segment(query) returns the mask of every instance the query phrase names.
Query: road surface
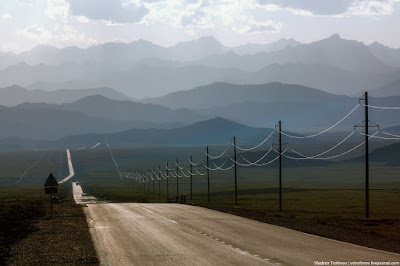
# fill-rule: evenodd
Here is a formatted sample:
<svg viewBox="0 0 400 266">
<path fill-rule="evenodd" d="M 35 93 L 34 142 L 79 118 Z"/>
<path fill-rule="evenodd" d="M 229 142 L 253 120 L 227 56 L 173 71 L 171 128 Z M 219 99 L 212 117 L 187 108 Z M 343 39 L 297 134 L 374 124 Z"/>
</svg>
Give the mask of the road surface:
<svg viewBox="0 0 400 266">
<path fill-rule="evenodd" d="M 72 182 L 73 190 L 73 195 L 74 201 L 78 204 L 85 204 L 98 203 L 98 199 L 93 196 L 87 195 L 87 194 L 83 192 L 82 188 L 79 184 L 78 182 Z"/>
<path fill-rule="evenodd" d="M 87 210 L 89 223 L 94 232 L 98 247 L 102 255 L 103 263 L 111 265 L 297 265 L 318 265 L 315 261 L 334 262 L 338 261 L 347 263 L 354 262 L 388 261 L 400 262 L 400 254 L 389 253 L 311 235 L 280 227 L 204 208 L 179 204 L 169 204 L 109 203 L 107 204 L 87 204 Z"/>
<path fill-rule="evenodd" d="M 69 175 L 62 180 L 63 181 L 58 182 L 59 184 L 63 183 L 67 181 L 75 175 L 74 169 L 73 166 L 71 159 L 71 157 L 70 150 L 68 149 L 66 150 L 68 163 L 69 171 Z"/>
</svg>

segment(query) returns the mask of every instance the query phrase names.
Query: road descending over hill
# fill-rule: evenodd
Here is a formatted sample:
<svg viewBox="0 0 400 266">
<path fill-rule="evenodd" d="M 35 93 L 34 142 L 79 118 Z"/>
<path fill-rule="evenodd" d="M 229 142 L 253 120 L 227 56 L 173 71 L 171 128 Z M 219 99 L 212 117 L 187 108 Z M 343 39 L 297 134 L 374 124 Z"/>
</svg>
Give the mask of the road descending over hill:
<svg viewBox="0 0 400 266">
<path fill-rule="evenodd" d="M 100 248 L 105 263 L 111 265 L 323 265 L 316 262 L 346 262 L 348 266 L 352 262 L 375 262 L 390 261 L 396 263 L 400 261 L 400 255 L 376 250 L 306 234 L 299 232 L 204 208 L 179 204 L 107 203 L 109 204 L 88 204 L 89 221 L 95 232 L 97 244 Z M 328 265 L 341 265 L 339 264 L 324 264 Z"/>
<path fill-rule="evenodd" d="M 68 165 L 69 171 L 69 175 L 62 180 L 57 183 L 61 183 L 60 184 L 65 182 L 72 178 L 75 174 L 73 166 L 71 159 L 71 157 L 70 150 L 68 149 L 66 150 Z"/>
</svg>

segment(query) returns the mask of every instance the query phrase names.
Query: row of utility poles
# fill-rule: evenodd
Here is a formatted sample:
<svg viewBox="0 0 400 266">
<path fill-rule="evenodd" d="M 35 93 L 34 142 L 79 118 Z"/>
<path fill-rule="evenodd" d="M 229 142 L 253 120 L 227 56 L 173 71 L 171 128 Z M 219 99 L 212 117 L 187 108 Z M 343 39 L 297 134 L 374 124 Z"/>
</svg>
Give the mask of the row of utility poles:
<svg viewBox="0 0 400 266">
<path fill-rule="evenodd" d="M 355 128 L 360 127 L 365 127 L 365 199 L 365 217 L 369 218 L 369 178 L 369 127 L 380 127 L 375 124 L 370 126 L 371 121 L 369 121 L 368 106 L 368 92 L 367 91 L 359 101 L 365 101 L 365 120 L 363 121 L 363 125 L 356 125 Z M 283 211 L 282 188 L 282 123 L 280 120 L 276 126 L 279 130 L 279 142 L 272 145 L 278 145 L 279 155 L 279 211 Z M 234 163 L 234 204 L 238 206 L 238 186 L 237 163 L 236 137 L 233 137 L 233 145 L 234 149 L 233 153 Z M 210 179 L 209 150 L 208 145 L 206 148 L 206 163 L 207 185 L 207 197 L 209 203 L 211 201 L 210 194 Z M 193 173 L 192 155 L 190 155 L 190 199 L 193 200 L 193 179 L 194 171 Z M 180 170 L 178 159 L 176 159 L 176 194 L 178 200 L 179 194 L 179 171 Z M 167 162 L 166 167 L 166 184 L 167 200 L 170 201 L 169 192 L 169 168 Z M 153 194 L 155 193 L 154 186 L 154 166 L 153 169 L 152 177 L 153 185 Z M 159 196 L 161 193 L 161 178 L 158 176 L 159 184 Z M 158 168 L 159 173 L 161 172 L 159 166 Z M 149 192 L 149 184 L 148 186 L 148 194 Z M 145 183 L 144 185 L 144 191 L 145 189 Z"/>
<path fill-rule="evenodd" d="M 282 211 L 282 147 L 281 120 L 278 124 L 279 128 L 279 190 L 279 210 Z M 238 190 L 237 159 L 236 138 L 234 135 L 233 139 L 234 155 L 233 154 L 234 160 L 234 204 L 238 206 Z M 208 202 L 211 202 L 210 189 L 210 178 L 209 151 L 208 145 L 205 150 L 207 155 L 206 158 L 207 187 L 207 196 Z M 190 154 L 190 173 L 189 171 L 190 179 L 190 200 L 193 201 L 193 174 L 194 176 L 193 167 L 193 158 Z M 179 170 L 180 170 L 178 158 L 176 160 L 176 171 L 175 169 L 176 177 L 176 193 L 177 199 L 179 196 Z M 167 200 L 170 201 L 169 190 L 169 179 L 170 175 L 168 161 L 166 164 L 166 184 Z M 153 168 L 152 174 L 153 195 L 155 195 L 155 181 L 154 166 Z M 157 178 L 159 182 L 159 187 L 158 191 L 160 196 L 161 190 L 161 179 L 159 175 Z M 148 184 L 148 193 L 150 193 L 149 186 Z M 159 173 L 161 172 L 159 166 L 158 168 Z M 145 190 L 145 182 L 144 184 L 144 192 Z M 147 171 L 148 176 L 150 171 Z"/>
</svg>

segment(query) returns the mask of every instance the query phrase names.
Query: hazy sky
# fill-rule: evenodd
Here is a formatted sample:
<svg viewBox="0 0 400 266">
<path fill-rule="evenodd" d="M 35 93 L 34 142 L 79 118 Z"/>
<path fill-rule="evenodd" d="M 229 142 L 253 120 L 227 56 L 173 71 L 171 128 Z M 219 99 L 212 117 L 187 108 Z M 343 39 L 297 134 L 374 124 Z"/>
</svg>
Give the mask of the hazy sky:
<svg viewBox="0 0 400 266">
<path fill-rule="evenodd" d="M 367 44 L 373 41 L 378 41 L 391 47 L 400 48 L 400 0 L 223 0 L 217 1 L 207 0 L 43 0 L 0 0 L 0 50 L 18 52 L 29 49 L 40 44 L 45 44 L 60 47 L 75 45 L 81 47 L 112 41 L 130 42 L 141 38 L 165 46 L 169 46 L 181 41 L 196 39 L 202 36 L 213 36 L 226 45 L 233 46 L 249 42 L 260 43 L 268 43 L 283 38 L 294 38 L 302 42 L 311 42 L 338 33 L 344 38 L 362 41 Z"/>
</svg>

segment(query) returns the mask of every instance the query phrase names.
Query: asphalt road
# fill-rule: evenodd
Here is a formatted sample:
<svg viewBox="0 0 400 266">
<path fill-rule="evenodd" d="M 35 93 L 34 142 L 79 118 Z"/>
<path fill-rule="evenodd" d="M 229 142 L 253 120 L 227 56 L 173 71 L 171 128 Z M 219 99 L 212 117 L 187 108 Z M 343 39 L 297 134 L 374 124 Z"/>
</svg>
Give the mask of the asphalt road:
<svg viewBox="0 0 400 266">
<path fill-rule="evenodd" d="M 329 263 L 339 261 L 348 263 L 361 261 L 365 262 L 400 261 L 400 254 L 389 253 L 315 236 L 276 226 L 266 224 L 248 219 L 204 208 L 178 204 L 161 204 L 110 203 L 106 204 L 88 204 L 89 223 L 94 230 L 97 243 L 105 263 L 111 265 L 297 265 L 317 265 L 316 261 L 323 261 Z"/>
<path fill-rule="evenodd" d="M 85 204 L 98 203 L 98 199 L 93 196 L 88 195 L 85 193 L 84 192 L 78 182 L 72 182 L 73 194 L 74 201 L 78 204 Z"/>
<path fill-rule="evenodd" d="M 65 182 L 72 178 L 75 174 L 71 158 L 70 150 L 68 149 L 66 150 L 67 156 L 67 158 L 69 170 L 69 175 L 62 180 L 57 183 L 61 183 L 60 184 Z"/>
</svg>

